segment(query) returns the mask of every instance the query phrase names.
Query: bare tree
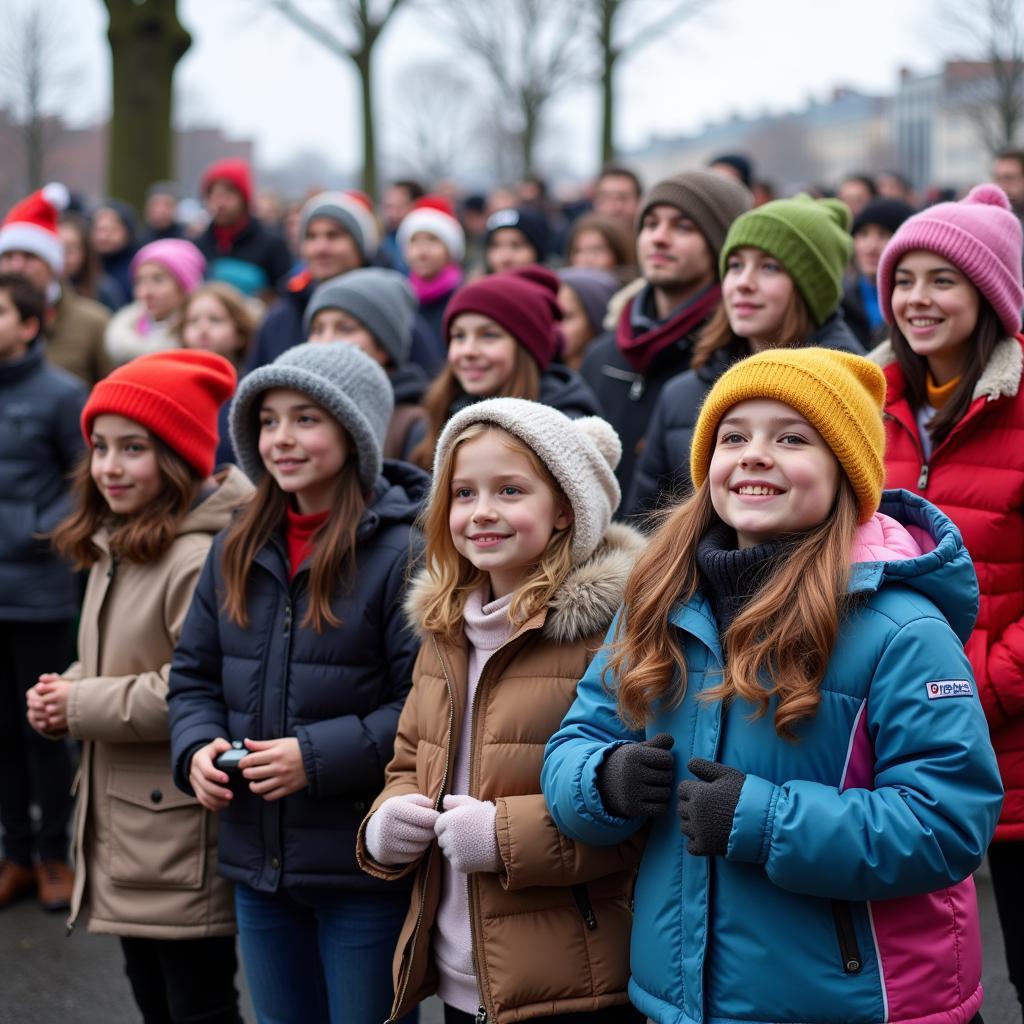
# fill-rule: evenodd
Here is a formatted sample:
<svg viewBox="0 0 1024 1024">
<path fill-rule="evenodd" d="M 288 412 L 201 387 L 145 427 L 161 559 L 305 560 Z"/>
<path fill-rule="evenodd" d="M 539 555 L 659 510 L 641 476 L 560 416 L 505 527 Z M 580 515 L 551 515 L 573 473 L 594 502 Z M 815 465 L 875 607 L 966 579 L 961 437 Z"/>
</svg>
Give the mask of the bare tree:
<svg viewBox="0 0 1024 1024">
<path fill-rule="evenodd" d="M 469 150 L 480 151 L 476 144 L 480 113 L 470 81 L 448 62 L 429 61 L 411 65 L 401 72 L 396 82 L 401 98 L 392 120 L 393 130 L 392 149 L 399 163 L 411 173 L 435 181 L 452 173 L 455 168 L 465 164 Z"/>
<path fill-rule="evenodd" d="M 14 120 L 21 128 L 26 188 L 30 191 L 40 187 L 46 179 L 46 157 L 59 132 L 56 114 L 63 106 L 80 74 L 80 68 L 69 59 L 69 40 L 59 4 L 48 4 L 38 1 L 30 5 L 14 8 L 7 13 L 0 48 L 0 64 L 3 94 Z"/>
<path fill-rule="evenodd" d="M 321 4 L 317 14 L 310 13 L 311 3 L 300 4 L 297 0 L 267 0 L 270 6 L 279 12 L 298 28 L 337 57 L 351 61 L 357 70 L 361 89 L 363 152 L 362 187 L 367 194 L 376 198 L 378 189 L 373 82 L 373 60 L 375 48 L 387 26 L 399 9 L 412 4 L 412 0 L 331 0 L 326 13 Z"/>
<path fill-rule="evenodd" d="M 964 56 L 987 65 L 955 82 L 951 102 L 961 106 L 976 123 L 981 141 L 992 154 L 1020 142 L 1024 131 L 1024 4 L 1019 0 L 956 0 L 945 5 L 944 20 L 955 37 Z"/>
<path fill-rule="evenodd" d="M 579 6 L 587 10 L 591 33 L 599 58 L 602 116 L 600 154 L 602 164 L 611 161 L 615 155 L 615 72 L 622 61 L 635 55 L 708 7 L 711 0 L 665 0 L 657 5 L 641 0 L 584 0 Z M 653 17 L 641 18 L 641 9 L 644 5 L 648 10 L 655 8 Z"/>
<path fill-rule="evenodd" d="M 492 88 L 492 97 L 498 116 L 519 141 L 520 171 L 524 173 L 532 169 L 536 146 L 544 121 L 546 109 L 554 97 L 585 81 L 590 64 L 586 45 L 578 29 L 579 7 L 576 0 L 435 0 L 433 8 L 447 31 L 487 74 Z"/>
</svg>

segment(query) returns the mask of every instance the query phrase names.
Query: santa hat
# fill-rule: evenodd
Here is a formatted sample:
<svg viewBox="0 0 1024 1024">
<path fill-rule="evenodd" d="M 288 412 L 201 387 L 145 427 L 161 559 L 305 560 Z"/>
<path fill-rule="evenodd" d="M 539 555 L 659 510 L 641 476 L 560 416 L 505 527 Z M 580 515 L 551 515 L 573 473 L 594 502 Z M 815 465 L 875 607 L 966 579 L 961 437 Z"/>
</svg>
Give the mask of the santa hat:
<svg viewBox="0 0 1024 1024">
<path fill-rule="evenodd" d="M 30 253 L 42 259 L 58 276 L 64 271 L 64 247 L 58 232 L 58 220 L 60 212 L 68 207 L 70 193 L 62 183 L 51 183 L 22 200 L 11 208 L 0 228 L 0 253 L 18 251 Z"/>
<path fill-rule="evenodd" d="M 355 240 L 364 261 L 368 263 L 374 258 L 379 242 L 379 232 L 370 198 L 365 193 L 355 190 L 323 192 L 313 196 L 305 203 L 300 212 L 300 238 L 305 238 L 308 225 L 313 219 L 322 217 L 335 221 Z"/>
<path fill-rule="evenodd" d="M 446 247 L 452 262 L 461 263 L 465 254 L 465 237 L 463 229 L 450 203 L 443 196 L 429 195 L 421 198 L 415 202 L 411 211 L 403 218 L 398 229 L 397 240 L 400 248 L 403 252 L 414 235 L 419 232 L 426 232 L 438 238 Z"/>
</svg>

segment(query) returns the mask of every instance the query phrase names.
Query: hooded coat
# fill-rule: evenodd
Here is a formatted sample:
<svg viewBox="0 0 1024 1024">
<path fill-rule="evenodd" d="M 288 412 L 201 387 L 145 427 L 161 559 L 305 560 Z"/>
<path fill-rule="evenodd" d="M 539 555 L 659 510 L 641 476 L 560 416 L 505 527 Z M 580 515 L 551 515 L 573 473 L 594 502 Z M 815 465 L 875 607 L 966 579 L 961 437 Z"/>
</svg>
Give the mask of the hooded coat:
<svg viewBox="0 0 1024 1024">
<path fill-rule="evenodd" d="M 599 645 L 622 597 L 626 579 L 645 542 L 633 529 L 613 524 L 592 558 L 573 569 L 546 609 L 522 624 L 488 660 L 476 691 L 469 794 L 497 805 L 496 827 L 502 872 L 469 874 L 473 943 L 481 1003 L 493 1024 L 598 1009 L 626 1002 L 631 890 L 642 837 L 600 850 L 565 839 L 555 829 L 540 794 L 540 769 L 544 746 L 574 698 L 576 684 Z M 370 812 L 391 796 L 424 793 L 440 808 L 460 743 L 468 685 L 468 649 L 464 636 L 457 643 L 424 633 L 411 694 L 402 715 L 386 785 Z M 391 1019 L 399 1018 L 438 987 L 429 938 L 441 898 L 441 853 L 436 843 L 414 863 L 386 868 L 372 860 L 365 845 L 365 821 L 359 833 L 358 857 L 365 872 L 391 881 L 415 873 L 414 895 L 394 958 L 396 1000 Z M 410 618 L 423 633 L 422 614 L 434 584 L 423 574 L 413 583 L 406 604 Z"/>
<path fill-rule="evenodd" d="M 629 993 L 634 1006 L 658 1024 L 721 1024 L 782 1022 L 868 1024 L 963 1024 L 981 1007 L 981 940 L 972 872 L 981 863 L 996 822 L 1002 794 L 996 762 L 962 642 L 972 629 L 978 594 L 972 564 L 956 528 L 935 506 L 905 491 L 887 491 L 878 514 L 857 532 L 846 608 L 814 717 L 796 726 L 797 743 L 780 738 L 774 729 L 775 696 L 762 717 L 743 699 L 704 701 L 699 695 L 719 682 L 724 659 L 712 605 L 700 591 L 670 615 L 688 670 L 687 687 L 679 701 L 657 703 L 645 730 L 629 729 L 618 716 L 615 678 L 603 679 L 608 654 L 599 654 L 580 683 L 576 701 L 547 747 L 542 777 L 545 797 L 557 827 L 579 842 L 617 844 L 641 829 L 647 819 L 619 819 L 605 808 L 597 784 L 598 768 L 613 748 L 664 732 L 673 735 L 677 783 L 692 777 L 686 766 L 692 756 L 718 761 L 745 774 L 724 857 L 690 855 L 674 806 L 654 819 L 637 879 Z"/>
<path fill-rule="evenodd" d="M 184 517 L 172 545 L 156 563 L 140 564 L 112 558 L 106 530 L 93 536 L 100 557 L 90 570 L 78 631 L 79 660 L 62 674 L 73 681 L 66 711 L 71 736 L 83 742 L 74 827 L 75 879 L 69 926 L 74 925 L 84 907 L 89 913 L 88 931 L 157 939 L 184 939 L 234 934 L 233 893 L 216 871 L 217 819 L 192 798 L 176 791 L 171 777 L 167 698 L 169 663 L 214 534 L 229 523 L 233 510 L 249 499 L 253 487 L 239 469 L 230 468 L 216 490 Z"/>
</svg>

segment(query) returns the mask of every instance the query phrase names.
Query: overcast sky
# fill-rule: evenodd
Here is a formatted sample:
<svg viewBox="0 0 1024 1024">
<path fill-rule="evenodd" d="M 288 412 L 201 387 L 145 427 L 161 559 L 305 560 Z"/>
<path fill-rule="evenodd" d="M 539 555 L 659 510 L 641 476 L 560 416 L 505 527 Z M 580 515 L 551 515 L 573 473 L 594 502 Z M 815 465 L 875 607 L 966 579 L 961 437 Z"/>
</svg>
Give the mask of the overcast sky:
<svg viewBox="0 0 1024 1024">
<path fill-rule="evenodd" d="M 938 0 L 716 0 L 710 12 L 670 33 L 623 66 L 619 74 L 619 145 L 637 148 L 652 136 L 685 133 L 735 112 L 779 111 L 802 106 L 810 96 L 825 99 L 835 85 L 844 84 L 879 93 L 892 91 L 901 65 L 920 71 L 934 70 L 956 39 L 935 20 Z M 189 124 L 216 123 L 229 132 L 256 140 L 260 163 L 273 166 L 305 152 L 322 152 L 339 168 L 358 164 L 358 88 L 354 71 L 294 29 L 262 0 L 179 0 L 180 17 L 193 36 L 193 46 L 177 68 L 180 115 Z M 67 10 L 67 49 L 85 68 L 82 85 L 66 112 L 79 122 L 105 117 L 109 106 L 109 54 L 105 40 L 106 14 L 101 0 L 0 0 L 0 8 L 40 2 Z M 414 9 L 398 15 L 381 44 L 377 68 L 382 101 L 379 111 L 381 135 L 392 138 L 402 100 L 397 85 L 403 67 L 440 56 L 469 73 L 473 62 Z M 596 159 L 598 116 L 596 86 L 583 83 L 558 103 L 551 120 L 558 151 L 583 174 Z M 634 0 L 639 7 L 654 13 L 672 0 Z M 330 11 L 330 0 L 302 0 L 311 10 Z"/>
</svg>

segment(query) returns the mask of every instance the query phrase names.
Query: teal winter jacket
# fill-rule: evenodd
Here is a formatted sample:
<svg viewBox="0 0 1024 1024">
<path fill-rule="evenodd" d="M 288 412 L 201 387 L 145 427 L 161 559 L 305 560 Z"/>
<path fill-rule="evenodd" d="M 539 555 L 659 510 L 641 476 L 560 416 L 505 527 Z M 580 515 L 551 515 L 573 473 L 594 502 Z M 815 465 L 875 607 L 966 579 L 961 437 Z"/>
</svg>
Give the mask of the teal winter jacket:
<svg viewBox="0 0 1024 1024">
<path fill-rule="evenodd" d="M 645 820 L 616 818 L 604 808 L 596 783 L 599 765 L 614 747 L 667 731 L 673 736 L 677 783 L 689 776 L 685 765 L 694 756 L 721 762 L 746 773 L 725 857 L 690 856 L 673 805 L 653 823 L 636 885 L 630 991 L 633 1004 L 659 1024 L 735 1024 L 741 1022 L 965 1024 L 981 1007 L 981 947 L 972 871 L 980 864 L 998 818 L 1003 789 L 963 643 L 971 631 L 978 603 L 977 580 L 956 526 L 929 502 L 906 491 L 889 491 L 877 516 L 860 530 L 853 556 L 849 604 L 821 689 L 821 705 L 813 718 L 798 725 L 796 742 L 779 738 L 773 726 L 774 700 L 761 718 L 747 702 L 702 702 L 697 695 L 718 683 L 723 654 L 709 601 L 699 593 L 672 614 L 689 671 L 685 697 L 674 706 L 657 706 L 644 731 L 630 730 L 617 715 L 614 678 L 602 679 L 607 651 L 595 657 L 563 722 L 548 744 L 541 782 L 553 819 L 566 836 L 593 845 L 617 844 L 643 826 Z"/>
</svg>

